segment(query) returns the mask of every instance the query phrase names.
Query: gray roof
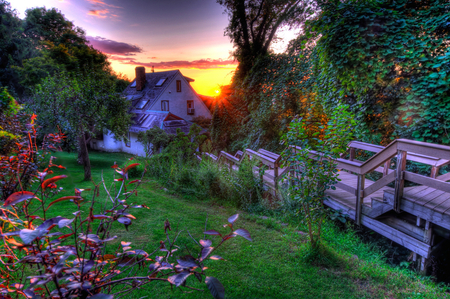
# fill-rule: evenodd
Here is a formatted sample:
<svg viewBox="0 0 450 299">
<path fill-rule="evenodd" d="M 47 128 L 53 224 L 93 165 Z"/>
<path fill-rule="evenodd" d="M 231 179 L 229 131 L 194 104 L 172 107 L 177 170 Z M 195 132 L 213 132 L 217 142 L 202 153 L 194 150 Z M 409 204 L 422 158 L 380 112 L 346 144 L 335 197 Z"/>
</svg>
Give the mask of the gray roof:
<svg viewBox="0 0 450 299">
<path fill-rule="evenodd" d="M 132 124 L 129 132 L 138 133 L 150 129 L 154 127 L 158 127 L 165 130 L 169 134 L 176 134 L 177 128 L 180 128 L 183 133 L 188 134 L 191 126 L 194 124 L 192 123 L 172 114 L 167 111 L 157 111 L 147 110 L 140 113 L 135 113 L 132 119 Z"/>
<path fill-rule="evenodd" d="M 135 87 L 131 87 L 135 81 L 135 80 L 124 90 L 124 94 L 128 100 L 132 100 L 132 104 L 133 110 L 137 104 L 141 103 L 141 105 L 144 104 L 141 109 L 144 111 L 150 108 L 155 102 L 175 76 L 180 70 L 172 70 L 174 71 L 169 71 L 150 73 L 146 73 L 146 82 L 143 91 L 137 91 Z M 159 80 L 166 78 L 165 82 L 160 86 L 156 86 Z"/>
</svg>

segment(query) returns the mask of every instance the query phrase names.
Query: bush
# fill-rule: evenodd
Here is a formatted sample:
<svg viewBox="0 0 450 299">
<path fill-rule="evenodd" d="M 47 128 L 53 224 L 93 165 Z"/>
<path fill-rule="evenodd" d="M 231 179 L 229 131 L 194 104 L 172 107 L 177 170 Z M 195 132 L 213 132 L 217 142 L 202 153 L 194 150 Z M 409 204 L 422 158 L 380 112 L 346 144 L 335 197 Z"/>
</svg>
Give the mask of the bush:
<svg viewBox="0 0 450 299">
<path fill-rule="evenodd" d="M 130 168 L 128 172 L 128 177 L 131 178 L 138 178 L 142 177 L 144 172 L 145 172 L 145 166 L 141 163 L 135 167 L 131 168 Z M 130 158 L 123 166 L 123 168 L 125 168 L 132 164 L 136 163 L 137 162 L 141 162 L 142 159 L 140 159 Z"/>
</svg>

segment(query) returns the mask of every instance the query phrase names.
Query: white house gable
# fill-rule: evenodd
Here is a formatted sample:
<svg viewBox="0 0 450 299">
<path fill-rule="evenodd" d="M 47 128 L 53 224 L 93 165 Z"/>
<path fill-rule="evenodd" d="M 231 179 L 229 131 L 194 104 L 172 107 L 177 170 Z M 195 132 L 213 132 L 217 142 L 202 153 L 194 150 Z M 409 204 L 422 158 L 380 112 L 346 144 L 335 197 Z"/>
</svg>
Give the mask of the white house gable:
<svg viewBox="0 0 450 299">
<path fill-rule="evenodd" d="M 199 115 L 208 118 L 212 118 L 210 111 L 199 97 L 190 84 L 188 80 L 194 80 L 184 77 L 178 70 L 177 73 L 171 78 L 162 83 L 163 90 L 157 99 L 149 109 L 156 111 L 168 111 L 175 115 L 187 120 L 192 120 Z M 161 83 L 161 79 L 157 83 Z"/>
</svg>

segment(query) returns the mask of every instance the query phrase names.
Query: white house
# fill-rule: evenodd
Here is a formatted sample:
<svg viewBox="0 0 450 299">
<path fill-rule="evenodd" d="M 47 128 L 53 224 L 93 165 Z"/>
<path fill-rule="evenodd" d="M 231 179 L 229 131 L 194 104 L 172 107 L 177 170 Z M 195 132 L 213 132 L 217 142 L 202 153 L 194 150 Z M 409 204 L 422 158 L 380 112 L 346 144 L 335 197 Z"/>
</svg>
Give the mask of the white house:
<svg viewBox="0 0 450 299">
<path fill-rule="evenodd" d="M 137 141 L 137 135 L 140 131 L 144 131 L 156 126 L 165 130 L 170 134 L 175 134 L 178 127 L 186 134 L 187 134 L 194 118 L 200 116 L 207 118 L 212 118 L 211 114 L 209 110 L 189 83 L 195 81 L 190 78 L 183 76 L 179 70 L 145 73 L 145 67 L 136 67 L 136 79 L 125 89 L 124 94 L 128 100 L 132 101 L 132 107 L 130 112 L 134 114 L 133 120 L 128 137 L 129 141 L 116 141 L 112 133 L 103 134 L 103 140 L 97 139 L 91 141 L 91 148 L 99 150 L 110 151 L 116 152 L 121 151 L 145 157 L 145 153 L 143 145 Z"/>
</svg>

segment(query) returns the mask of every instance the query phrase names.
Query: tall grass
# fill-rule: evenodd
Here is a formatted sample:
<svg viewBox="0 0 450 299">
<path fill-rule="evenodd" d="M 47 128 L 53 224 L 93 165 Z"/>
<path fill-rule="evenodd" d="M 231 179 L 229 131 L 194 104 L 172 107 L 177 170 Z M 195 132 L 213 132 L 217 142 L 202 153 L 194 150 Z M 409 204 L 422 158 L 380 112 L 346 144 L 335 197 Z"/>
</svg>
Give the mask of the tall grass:
<svg viewBox="0 0 450 299">
<path fill-rule="evenodd" d="M 176 156 L 174 157 L 163 153 L 158 154 L 146 159 L 147 176 L 155 179 L 165 186 L 188 198 L 203 199 L 212 198 L 221 203 L 226 203 L 237 207 L 246 209 L 251 206 L 262 202 L 266 191 L 263 182 L 261 175 L 253 175 L 260 170 L 256 166 L 256 161 L 244 160 L 237 171 L 232 171 L 226 166 L 220 165 L 215 162 L 205 158 L 201 161 L 196 160 L 186 161 Z"/>
</svg>

